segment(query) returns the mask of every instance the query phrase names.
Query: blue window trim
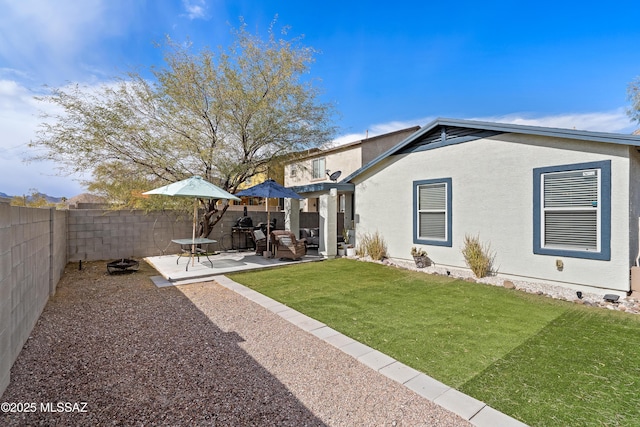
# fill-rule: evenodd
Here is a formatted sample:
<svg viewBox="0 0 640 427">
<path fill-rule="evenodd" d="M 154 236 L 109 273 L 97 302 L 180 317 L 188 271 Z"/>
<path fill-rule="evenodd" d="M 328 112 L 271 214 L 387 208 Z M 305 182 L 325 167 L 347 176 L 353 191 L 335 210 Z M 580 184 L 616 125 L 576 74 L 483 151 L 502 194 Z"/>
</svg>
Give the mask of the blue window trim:
<svg viewBox="0 0 640 427">
<path fill-rule="evenodd" d="M 413 181 L 413 243 L 427 245 L 452 247 L 452 178 L 442 178 L 440 179 L 434 179 Z M 446 183 L 447 193 L 447 240 L 438 240 L 420 239 L 418 236 L 418 188 L 420 185 L 431 184 L 435 184 L 438 183 Z"/>
<path fill-rule="evenodd" d="M 537 168 L 533 169 L 533 254 L 549 255 L 610 261 L 611 253 L 611 160 L 592 162 L 558 166 Z M 584 169 L 600 169 L 601 173 L 600 183 L 601 185 L 601 198 L 600 202 L 601 206 L 600 243 L 600 252 L 584 251 L 544 248 L 541 244 L 541 207 L 542 203 L 541 196 L 541 176 L 546 173 L 581 170 Z"/>
</svg>

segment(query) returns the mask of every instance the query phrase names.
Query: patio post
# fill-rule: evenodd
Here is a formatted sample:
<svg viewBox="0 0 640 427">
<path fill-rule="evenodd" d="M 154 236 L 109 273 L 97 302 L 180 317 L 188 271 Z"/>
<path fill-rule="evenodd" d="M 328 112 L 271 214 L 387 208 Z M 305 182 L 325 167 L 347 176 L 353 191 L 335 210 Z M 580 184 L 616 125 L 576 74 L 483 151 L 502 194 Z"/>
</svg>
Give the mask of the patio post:
<svg viewBox="0 0 640 427">
<path fill-rule="evenodd" d="M 299 211 L 300 213 L 300 200 L 291 198 L 284 198 L 285 229 L 293 232 L 296 236 L 296 238 L 299 238 L 300 218 Z"/>
<path fill-rule="evenodd" d="M 331 188 L 328 194 L 322 194 L 319 198 L 319 214 L 321 234 L 320 235 L 321 238 L 319 250 L 319 254 L 323 255 L 326 258 L 335 258 L 337 251 L 337 188 Z"/>
</svg>

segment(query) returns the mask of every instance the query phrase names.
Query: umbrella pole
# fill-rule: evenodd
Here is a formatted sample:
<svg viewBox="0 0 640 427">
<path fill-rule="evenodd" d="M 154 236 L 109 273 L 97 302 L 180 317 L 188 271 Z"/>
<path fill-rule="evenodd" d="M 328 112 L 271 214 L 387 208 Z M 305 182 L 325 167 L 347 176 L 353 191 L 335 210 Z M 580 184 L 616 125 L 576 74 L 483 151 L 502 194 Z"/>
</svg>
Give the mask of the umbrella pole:
<svg viewBox="0 0 640 427">
<path fill-rule="evenodd" d="M 195 260 L 194 256 L 195 252 L 195 237 L 196 233 L 197 215 L 197 197 L 194 202 L 194 216 L 193 223 L 192 238 L 191 257 L 192 267 L 196 266 L 195 265 Z"/>
<path fill-rule="evenodd" d="M 271 257 L 270 250 L 270 212 L 268 208 L 268 202 L 269 198 L 265 198 L 265 207 L 267 214 L 267 252 Z"/>
</svg>

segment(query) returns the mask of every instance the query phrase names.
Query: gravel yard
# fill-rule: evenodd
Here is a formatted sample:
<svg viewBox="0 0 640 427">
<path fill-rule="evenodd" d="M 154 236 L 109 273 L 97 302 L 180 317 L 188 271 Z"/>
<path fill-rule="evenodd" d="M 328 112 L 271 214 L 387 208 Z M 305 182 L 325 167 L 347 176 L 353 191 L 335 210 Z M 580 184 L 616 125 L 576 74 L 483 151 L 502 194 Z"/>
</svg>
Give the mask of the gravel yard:
<svg viewBox="0 0 640 427">
<path fill-rule="evenodd" d="M 0 413 L 0 425 L 172 425 L 383 426 L 464 426 L 470 424 L 364 365 L 330 345 L 299 329 L 277 315 L 212 282 L 157 289 L 148 277 L 157 273 L 144 262 L 137 273 L 110 276 L 106 272 L 106 263 L 85 263 L 81 272 L 76 264 L 69 264 L 55 296 L 50 300 L 11 372 L 11 382 L 0 402 L 36 403 L 34 413 Z M 62 408 L 74 412 L 54 412 Z M 57 405 L 68 401 L 67 407 Z"/>
</svg>

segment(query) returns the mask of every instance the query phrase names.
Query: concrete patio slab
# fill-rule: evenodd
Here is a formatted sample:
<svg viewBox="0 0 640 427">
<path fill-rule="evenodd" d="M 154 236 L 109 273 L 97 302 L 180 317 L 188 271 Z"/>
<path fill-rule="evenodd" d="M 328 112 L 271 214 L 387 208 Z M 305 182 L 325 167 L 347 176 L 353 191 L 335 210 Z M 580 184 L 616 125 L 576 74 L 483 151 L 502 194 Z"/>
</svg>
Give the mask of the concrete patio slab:
<svg viewBox="0 0 640 427">
<path fill-rule="evenodd" d="M 325 259 L 315 251 L 309 251 L 307 255 L 296 261 L 265 258 L 252 252 L 229 251 L 206 257 L 202 256 L 192 262 L 190 258 L 176 255 L 167 255 L 148 257 L 144 260 L 154 267 L 169 283 L 174 285 L 194 283 L 210 280 L 216 276 L 243 271 L 271 268 L 306 262 L 315 262 Z M 160 286 L 169 286 L 164 282 Z M 187 261 L 190 262 L 187 270 Z"/>
</svg>

